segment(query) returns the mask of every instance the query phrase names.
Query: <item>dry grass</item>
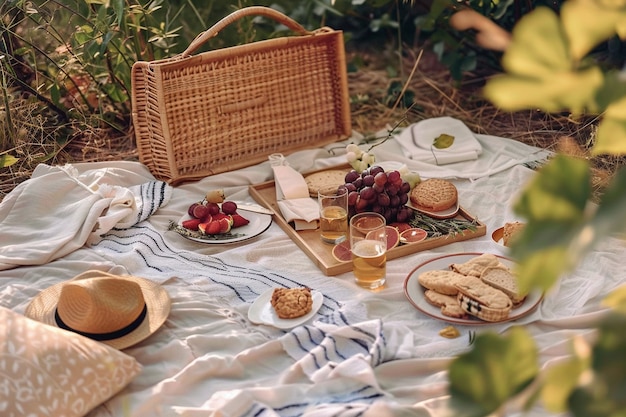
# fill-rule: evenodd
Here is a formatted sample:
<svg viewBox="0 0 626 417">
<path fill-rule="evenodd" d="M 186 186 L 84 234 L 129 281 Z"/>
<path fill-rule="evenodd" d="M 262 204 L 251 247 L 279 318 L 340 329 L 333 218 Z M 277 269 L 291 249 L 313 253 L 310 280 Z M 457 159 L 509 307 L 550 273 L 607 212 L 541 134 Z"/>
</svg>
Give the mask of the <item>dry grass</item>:
<svg viewBox="0 0 626 417">
<path fill-rule="evenodd" d="M 469 128 L 476 132 L 514 139 L 528 144 L 561 152 L 592 160 L 594 169 L 594 186 L 598 191 L 604 187 L 616 168 L 622 163 L 621 159 L 606 157 L 590 157 L 588 151 L 593 141 L 595 119 L 575 119 L 566 114 L 554 115 L 535 111 L 505 112 L 498 109 L 481 97 L 480 91 L 488 75 L 470 74 L 459 86 L 452 80 L 446 69 L 440 66 L 432 56 L 425 52 L 421 55 L 414 54 L 404 58 L 402 71 L 405 82 L 404 87 L 415 94 L 415 105 L 409 109 L 384 104 L 391 80 L 381 63 L 373 59 L 357 72 L 349 74 L 350 95 L 353 100 L 352 109 L 353 129 L 367 135 L 380 131 L 403 120 L 405 124 L 436 116 L 451 116 L 463 121 Z M 20 162 L 12 167 L 0 169 L 0 200 L 19 183 L 30 177 L 38 161 L 50 164 L 138 159 L 132 132 L 122 135 L 103 129 L 84 130 L 64 144 L 51 143 L 46 138 L 50 136 L 50 125 L 26 103 L 15 102 L 12 114 L 19 115 L 19 120 L 13 120 L 14 125 L 21 126 L 24 140 L 16 145 L 13 153 L 20 158 Z"/>
</svg>

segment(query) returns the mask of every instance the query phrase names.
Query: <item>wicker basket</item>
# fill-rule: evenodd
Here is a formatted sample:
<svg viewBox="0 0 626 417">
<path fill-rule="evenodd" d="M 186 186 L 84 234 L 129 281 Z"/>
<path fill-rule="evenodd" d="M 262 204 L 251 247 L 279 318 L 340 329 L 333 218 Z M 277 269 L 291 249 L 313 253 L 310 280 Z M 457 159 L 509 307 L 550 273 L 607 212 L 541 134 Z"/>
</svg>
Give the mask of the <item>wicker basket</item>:
<svg viewBox="0 0 626 417">
<path fill-rule="evenodd" d="M 351 127 L 343 33 L 325 27 L 311 33 L 283 14 L 268 7 L 254 6 L 241 9 L 225 17 L 208 30 L 200 34 L 179 56 L 151 62 L 136 62 L 132 69 L 132 118 L 140 160 L 158 178 L 173 184 L 241 168 L 266 160 L 268 155 L 279 152 L 286 154 L 299 150 L 321 146 L 347 138 L 351 133 Z M 298 35 L 262 41 L 191 55 L 204 43 L 234 21 L 249 15 L 269 17 L 285 25 Z"/>
</svg>

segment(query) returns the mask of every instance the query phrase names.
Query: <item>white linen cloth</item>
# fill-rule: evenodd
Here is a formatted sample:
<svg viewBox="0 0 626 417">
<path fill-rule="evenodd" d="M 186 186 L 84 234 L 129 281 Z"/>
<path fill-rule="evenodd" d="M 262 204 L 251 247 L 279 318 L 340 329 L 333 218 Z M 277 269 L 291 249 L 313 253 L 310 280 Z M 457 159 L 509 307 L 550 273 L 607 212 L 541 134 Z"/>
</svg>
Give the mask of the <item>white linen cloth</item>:
<svg viewBox="0 0 626 417">
<path fill-rule="evenodd" d="M 80 174 L 73 165 L 55 166 L 40 164 L 34 171 L 32 177 L 19 185 L 6 196 L 0 204 L 0 221 L 3 229 L 0 235 L 0 269 L 7 269 L 22 265 L 41 265 L 68 254 L 85 245 L 97 243 L 102 235 L 115 227 L 128 228 L 148 217 L 169 200 L 171 193 L 170 187 L 164 183 L 144 178 L 145 182 L 127 187 L 115 184 L 124 175 L 136 177 L 136 173 L 119 169 L 97 168 Z M 148 204 L 144 204 L 144 197 L 149 197 Z"/>
<path fill-rule="evenodd" d="M 460 120 L 450 117 L 437 117 L 423 120 L 412 124 L 403 129 L 404 130 L 393 138 L 398 142 L 410 159 L 418 160 L 429 164 L 442 165 L 465 161 L 476 160 L 482 152 L 482 146 L 468 127 Z M 444 148 L 438 148 L 433 145 L 434 140 L 443 134 L 453 137 L 451 146 Z"/>
<path fill-rule="evenodd" d="M 506 255 L 507 249 L 491 240 L 490 233 L 513 217 L 511 207 L 521 189 L 535 174 L 519 161 L 532 162 L 528 155 L 540 156 L 537 149 L 521 144 L 506 162 L 511 168 L 471 181 L 454 179 L 462 206 L 487 225 L 487 235 L 387 261 L 387 284 L 381 291 L 369 291 L 355 286 L 351 272 L 332 277 L 324 276 L 319 269 L 276 223 L 256 238 L 233 244 L 210 244 L 191 241 L 168 229 L 169 222 L 182 218 L 188 206 L 212 188 L 224 188 L 227 197 L 239 201 L 250 199 L 248 187 L 274 178 L 269 162 L 174 187 L 171 201 L 146 219 L 126 229 L 113 228 L 91 247 L 85 246 L 46 264 L 0 270 L 0 304 L 22 313 L 32 298 L 43 289 L 90 269 L 143 276 L 162 283 L 172 297 L 172 311 L 164 326 L 148 339 L 125 351 L 141 363 L 144 371 L 124 390 L 91 413 L 87 417 L 200 416 L 228 417 L 267 416 L 419 416 L 441 417 L 447 415 L 446 369 L 454 355 L 467 351 L 470 332 L 501 332 L 514 325 L 524 325 L 537 342 L 542 367 L 569 356 L 572 336 L 593 337 L 592 323 L 604 313 L 599 300 L 626 281 L 623 271 L 626 241 L 607 238 L 575 271 L 561 279 L 535 312 L 516 322 L 481 326 L 456 326 L 462 335 L 456 339 L 445 339 L 437 333 L 450 323 L 430 318 L 413 307 L 404 296 L 403 283 L 413 268 L 435 257 L 457 253 L 484 252 Z M 307 286 L 324 294 L 323 305 L 312 320 L 286 332 L 266 325 L 254 325 L 246 318 L 249 307 L 267 288 Z M 299 173 L 328 166 L 338 159 L 329 151 L 346 145 L 341 143 L 327 148 L 297 152 L 286 157 Z M 110 169 L 122 167 L 137 176 L 124 175 L 114 185 L 132 188 L 146 172 L 141 164 L 108 163 Z M 507 416 L 545 417 L 547 413 L 539 407 L 525 413 L 517 409 L 507 410 Z M 91 164 L 76 166 L 81 174 L 95 168 Z M 403 157 L 400 150 L 388 162 Z M 157 195 L 143 201 L 158 203 Z"/>
</svg>

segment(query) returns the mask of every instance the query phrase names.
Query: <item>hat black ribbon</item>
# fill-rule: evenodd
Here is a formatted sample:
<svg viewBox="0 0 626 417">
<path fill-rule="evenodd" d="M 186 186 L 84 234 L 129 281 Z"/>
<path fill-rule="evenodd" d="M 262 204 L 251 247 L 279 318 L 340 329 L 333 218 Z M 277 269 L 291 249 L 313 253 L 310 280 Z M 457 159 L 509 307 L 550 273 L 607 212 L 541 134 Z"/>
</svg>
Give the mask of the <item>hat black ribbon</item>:
<svg viewBox="0 0 626 417">
<path fill-rule="evenodd" d="M 58 309 L 55 309 L 55 320 L 58 326 L 63 329 L 68 330 L 97 341 L 103 341 L 115 339 L 122 337 L 130 333 L 138 327 L 144 320 L 147 314 L 147 307 L 145 303 L 144 306 L 138 317 L 131 323 L 127 326 L 114 332 L 102 333 L 93 333 L 83 332 L 72 328 L 62 321 L 58 313 Z"/>
</svg>

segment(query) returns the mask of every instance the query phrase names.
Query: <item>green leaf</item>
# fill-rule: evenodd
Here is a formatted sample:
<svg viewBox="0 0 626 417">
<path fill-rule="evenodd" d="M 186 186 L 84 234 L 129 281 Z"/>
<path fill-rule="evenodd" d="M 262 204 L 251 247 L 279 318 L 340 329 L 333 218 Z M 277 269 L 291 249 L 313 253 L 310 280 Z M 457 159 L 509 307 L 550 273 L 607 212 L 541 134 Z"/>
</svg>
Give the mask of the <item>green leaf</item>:
<svg viewBox="0 0 626 417">
<path fill-rule="evenodd" d="M 456 417 L 465 416 L 485 416 L 497 410 L 510 398 L 519 393 L 531 383 L 538 373 L 537 352 L 533 339 L 523 327 L 513 327 L 505 335 L 501 336 L 494 333 L 484 333 L 476 337 L 472 350 L 459 356 L 453 360 L 449 368 L 451 403 Z"/>
<path fill-rule="evenodd" d="M 0 155 L 0 168 L 3 168 L 11 166 L 18 162 L 19 160 L 20 159 L 16 158 L 9 154 L 4 154 Z"/>
<path fill-rule="evenodd" d="M 626 285 L 623 285 L 612 291 L 609 295 L 602 300 L 602 304 L 607 307 L 617 310 L 623 313 L 626 313 Z"/>
<path fill-rule="evenodd" d="M 584 160 L 558 155 L 542 168 L 528 185 L 521 197 L 514 208 L 517 213 L 526 217 L 530 220 L 562 222 L 566 221 L 575 223 L 580 221 L 591 192 L 590 173 L 588 163 Z"/>
<path fill-rule="evenodd" d="M 615 35 L 618 30 L 618 25 L 622 22 L 626 21 L 626 10 L 623 3 L 621 5 L 621 11 L 617 8 L 619 4 L 615 4 L 616 7 L 608 7 L 606 2 L 571 0 L 564 3 L 561 9 L 561 18 L 565 32 L 569 41 L 569 49 L 573 59 L 580 60 L 585 56 L 595 47 Z"/>
<path fill-rule="evenodd" d="M 567 411 L 569 397 L 576 387 L 580 376 L 589 366 L 589 360 L 576 356 L 572 356 L 565 361 L 552 365 L 547 369 L 541 393 L 541 398 L 547 410 L 556 413 Z"/>
<path fill-rule="evenodd" d="M 533 78 L 539 78 L 552 75 L 556 72 L 563 72 L 571 70 L 570 57 L 567 47 L 567 40 L 557 15 L 548 7 L 538 7 L 520 19 L 512 31 L 513 39 L 502 58 L 503 67 L 510 73 Z"/>
<path fill-rule="evenodd" d="M 453 145 L 455 138 L 454 136 L 446 134 L 442 134 L 435 138 L 433 142 L 433 146 L 438 149 L 443 149 L 448 148 Z"/>
<path fill-rule="evenodd" d="M 559 112 L 569 108 L 573 113 L 580 114 L 586 111 L 597 112 L 599 107 L 596 101 L 597 90 L 602 86 L 604 80 L 602 71 L 596 66 L 579 71 L 563 71 L 545 72 L 541 78 L 515 74 L 515 73 L 497 76 L 488 81 L 483 92 L 488 99 L 505 110 L 514 111 L 531 108 L 538 108 L 548 112 Z"/>
<path fill-rule="evenodd" d="M 596 155 L 603 154 L 626 155 L 626 93 L 621 100 L 615 102 L 608 106 L 603 118 L 598 127 L 596 135 L 596 141 L 592 149 L 592 153 Z"/>
</svg>

